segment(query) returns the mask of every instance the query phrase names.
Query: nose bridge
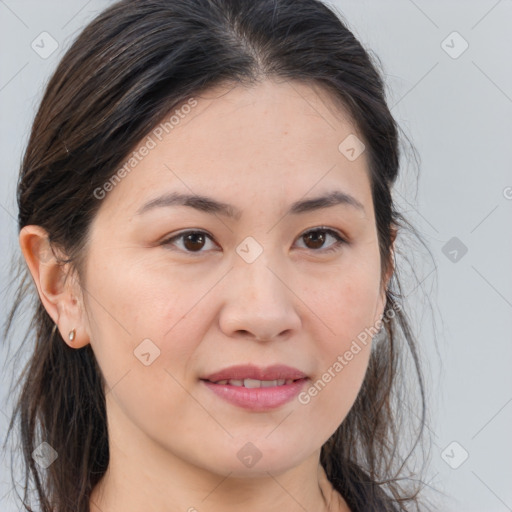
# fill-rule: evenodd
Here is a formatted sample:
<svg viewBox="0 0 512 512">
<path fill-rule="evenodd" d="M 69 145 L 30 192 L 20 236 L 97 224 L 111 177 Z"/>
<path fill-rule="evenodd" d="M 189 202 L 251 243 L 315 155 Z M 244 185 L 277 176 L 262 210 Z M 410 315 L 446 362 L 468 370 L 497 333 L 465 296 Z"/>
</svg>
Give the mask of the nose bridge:
<svg viewBox="0 0 512 512">
<path fill-rule="evenodd" d="M 254 302 L 253 307 L 258 307 L 267 305 L 271 306 L 274 301 L 277 302 L 284 299 L 283 282 L 277 276 L 281 273 L 276 258 L 271 258 L 268 251 L 263 253 L 252 263 L 240 262 L 235 266 L 238 279 L 245 284 L 245 294 L 248 301 Z"/>
<path fill-rule="evenodd" d="M 274 274 L 284 273 L 284 262 L 279 256 L 280 253 L 277 247 L 272 246 L 272 236 L 262 236 L 258 236 L 258 240 L 251 236 L 247 236 L 236 248 L 237 257 L 235 259 L 235 272 L 239 279 L 245 283 L 254 300 L 266 294 L 270 296 L 277 292 L 276 288 L 280 288 L 283 284 Z"/>
</svg>

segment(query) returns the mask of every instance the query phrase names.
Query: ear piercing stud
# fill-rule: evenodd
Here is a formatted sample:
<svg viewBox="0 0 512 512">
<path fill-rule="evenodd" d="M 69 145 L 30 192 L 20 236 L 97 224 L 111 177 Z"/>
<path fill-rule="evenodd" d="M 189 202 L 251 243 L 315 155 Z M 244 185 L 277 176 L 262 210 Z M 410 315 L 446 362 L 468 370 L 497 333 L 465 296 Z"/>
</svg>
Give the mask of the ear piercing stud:
<svg viewBox="0 0 512 512">
<path fill-rule="evenodd" d="M 73 329 L 69 332 L 68 337 L 69 341 L 74 341 L 76 333 L 75 329 Z"/>
</svg>

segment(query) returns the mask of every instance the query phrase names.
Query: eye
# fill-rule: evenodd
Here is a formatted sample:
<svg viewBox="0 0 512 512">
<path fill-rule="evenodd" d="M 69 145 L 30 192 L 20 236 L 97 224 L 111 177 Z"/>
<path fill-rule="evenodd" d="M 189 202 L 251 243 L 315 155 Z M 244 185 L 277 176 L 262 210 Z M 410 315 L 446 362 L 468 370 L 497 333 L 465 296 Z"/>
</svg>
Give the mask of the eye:
<svg viewBox="0 0 512 512">
<path fill-rule="evenodd" d="M 306 244 L 306 249 L 310 249 L 316 252 L 328 253 L 338 250 L 341 245 L 349 243 L 335 231 L 328 228 L 321 227 L 309 230 L 302 234 L 299 238 L 305 240 Z M 163 241 L 161 245 L 168 246 L 178 246 L 179 250 L 189 253 L 201 253 L 205 246 L 208 250 L 207 243 L 209 240 L 213 245 L 213 238 L 207 233 L 203 231 L 185 231 L 169 238 Z M 329 237 L 333 238 L 334 242 L 327 248 L 321 248 Z"/>
<path fill-rule="evenodd" d="M 299 239 L 304 239 L 306 242 L 306 248 L 311 249 L 317 252 L 329 253 L 338 250 L 341 245 L 349 243 L 335 231 L 328 228 L 320 227 L 308 231 L 302 234 Z M 335 242 L 331 244 L 328 248 L 319 250 L 325 243 L 328 237 L 334 238 Z"/>
<path fill-rule="evenodd" d="M 207 240 L 213 241 L 212 237 L 204 231 L 187 231 L 176 235 L 163 241 L 162 245 L 168 246 L 173 245 L 180 245 L 174 242 L 178 240 L 182 241 L 181 247 L 178 248 L 184 252 L 195 253 L 205 252 L 200 250 L 205 247 Z"/>
</svg>

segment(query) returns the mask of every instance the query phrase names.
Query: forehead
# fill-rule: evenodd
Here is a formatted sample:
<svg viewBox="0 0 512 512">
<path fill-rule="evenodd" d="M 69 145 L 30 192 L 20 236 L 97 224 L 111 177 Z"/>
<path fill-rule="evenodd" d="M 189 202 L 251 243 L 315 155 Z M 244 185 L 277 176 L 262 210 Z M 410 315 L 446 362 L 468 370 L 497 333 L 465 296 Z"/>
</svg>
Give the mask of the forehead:
<svg viewBox="0 0 512 512">
<path fill-rule="evenodd" d="M 327 91 L 316 85 L 299 82 L 266 80 L 252 87 L 226 84 L 209 89 L 173 109 L 141 142 L 134 152 L 140 157 L 108 195 L 102 207 L 108 208 L 122 201 L 134 211 L 154 193 L 171 190 L 204 195 L 217 195 L 219 200 L 237 200 L 241 209 L 272 200 L 290 202 L 311 192 L 313 196 L 335 186 L 341 187 L 365 203 L 369 198 L 369 183 L 365 152 L 351 162 L 340 150 L 340 143 L 355 135 L 362 138 L 347 112 Z"/>
</svg>

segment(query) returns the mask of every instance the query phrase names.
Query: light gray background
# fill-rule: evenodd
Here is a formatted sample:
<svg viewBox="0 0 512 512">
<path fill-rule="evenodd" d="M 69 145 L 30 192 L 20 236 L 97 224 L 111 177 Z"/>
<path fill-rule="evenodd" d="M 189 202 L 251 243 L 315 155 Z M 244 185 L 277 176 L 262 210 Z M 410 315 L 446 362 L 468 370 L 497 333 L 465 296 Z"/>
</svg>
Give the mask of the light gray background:
<svg viewBox="0 0 512 512">
<path fill-rule="evenodd" d="M 430 485 L 448 494 L 438 510 L 453 512 L 512 512 L 512 443 L 509 436 L 512 419 L 512 336 L 512 185 L 511 158 L 512 114 L 512 0 L 433 1 L 421 0 L 339 0 L 331 3 L 343 14 L 357 37 L 381 59 L 389 91 L 389 102 L 396 119 L 417 149 L 421 158 L 417 195 L 415 170 L 407 159 L 394 196 L 399 206 L 420 231 L 436 259 L 414 267 L 436 310 L 437 333 L 431 332 L 431 320 L 423 317 L 425 300 L 412 289 L 409 297 L 415 305 L 414 314 L 425 357 L 430 362 L 429 393 L 433 402 L 431 431 L 433 447 L 429 476 Z M 45 1 L 35 0 L 0 0 L 0 148 L 1 159 L 0 222 L 2 238 L 0 286 L 3 322 L 9 301 L 4 292 L 11 254 L 18 249 L 16 218 L 15 187 L 21 155 L 44 84 L 73 38 L 94 15 L 112 2 L 102 0 Z M 1 511 L 14 512 L 20 509 L 13 503 L 8 455 L 4 454 L 0 474 Z M 30 46 L 46 30 L 58 43 L 58 49 L 44 60 Z M 4 434 L 11 405 L 3 399 L 0 423 Z M 456 236 L 457 256 L 447 243 Z M 10 375 L 2 375 L 3 397 Z M 462 256 L 461 243 L 468 249 Z M 469 46 L 461 55 L 465 40 Z M 437 335 L 438 355 L 433 336 Z M 461 465 L 465 452 L 470 456 Z"/>
</svg>

